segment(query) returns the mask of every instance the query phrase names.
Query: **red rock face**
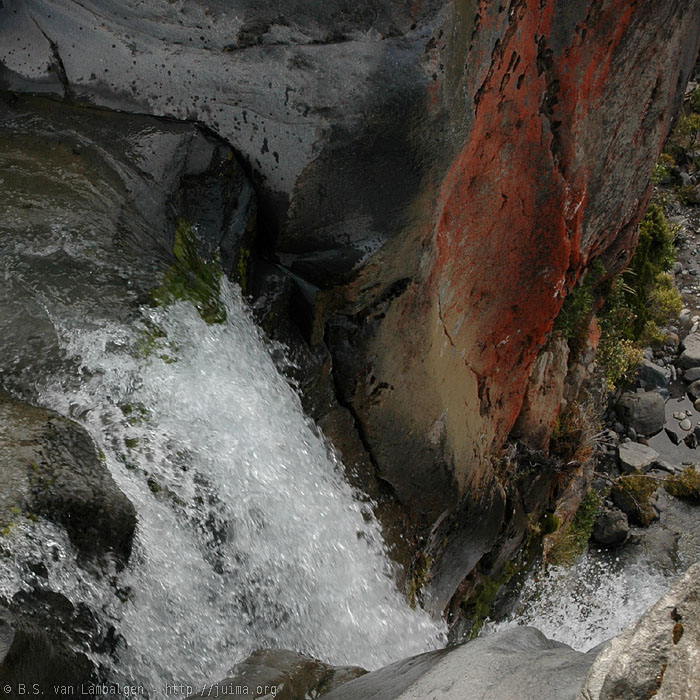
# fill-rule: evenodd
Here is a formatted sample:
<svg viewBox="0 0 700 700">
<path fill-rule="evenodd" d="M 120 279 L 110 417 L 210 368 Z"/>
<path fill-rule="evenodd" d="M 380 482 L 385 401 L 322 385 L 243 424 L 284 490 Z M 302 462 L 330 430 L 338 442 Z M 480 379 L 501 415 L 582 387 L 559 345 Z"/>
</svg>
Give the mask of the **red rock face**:
<svg viewBox="0 0 700 700">
<path fill-rule="evenodd" d="M 392 484 L 417 517 L 430 522 L 451 502 L 446 492 L 475 493 L 492 482 L 488 459 L 503 443 L 517 420 L 533 363 L 546 342 L 564 299 L 588 264 L 600 259 L 610 274 L 620 269 L 632 254 L 638 221 L 649 198 L 651 170 L 673 119 L 683 85 L 697 51 L 700 8 L 692 3 L 614 0 L 568 3 L 550 1 L 497 3 L 482 0 L 474 10 L 455 8 L 452 38 L 435 41 L 430 64 L 451 66 L 427 88 L 426 101 L 434 112 L 461 99 L 466 102 L 469 125 L 462 144 L 430 196 L 432 213 L 419 236 L 421 245 L 399 246 L 389 265 L 412 253 L 421 262 L 396 300 L 382 302 L 363 318 L 364 329 L 351 340 L 362 359 L 351 366 L 358 379 L 347 398 L 359 417 L 382 476 Z M 465 59 L 455 69 L 455 55 Z"/>
</svg>

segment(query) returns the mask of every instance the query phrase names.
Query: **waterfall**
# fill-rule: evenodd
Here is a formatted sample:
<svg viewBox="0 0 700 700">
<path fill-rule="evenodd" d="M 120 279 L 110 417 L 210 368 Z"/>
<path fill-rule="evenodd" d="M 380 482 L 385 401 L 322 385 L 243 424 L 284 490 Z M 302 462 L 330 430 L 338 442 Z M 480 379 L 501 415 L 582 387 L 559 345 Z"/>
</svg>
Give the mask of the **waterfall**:
<svg viewBox="0 0 700 700">
<path fill-rule="evenodd" d="M 40 403 L 80 422 L 96 441 L 117 484 L 134 504 L 138 514 L 137 540 L 127 569 L 101 577 L 79 570 L 65 532 L 45 523 L 32 529 L 17 528 L 15 548 L 43 548 L 50 586 L 75 602 L 84 601 L 104 614 L 122 639 L 116 659 L 98 658 L 114 679 L 144 685 L 152 698 L 161 696 L 166 683 L 198 684 L 220 680 L 237 660 L 259 647 L 293 648 L 334 664 L 358 664 L 370 669 L 444 644 L 444 627 L 420 610 L 412 610 L 399 590 L 370 504 L 346 484 L 339 460 L 303 413 L 298 396 L 279 373 L 236 288 L 224 283 L 221 291 L 227 317 L 225 323 L 207 325 L 189 302 L 177 302 L 165 308 L 144 307 L 135 322 L 70 318 L 64 312 L 52 315 L 51 298 L 42 299 L 66 354 L 65 371 L 35 379 Z M 0 594 L 23 584 L 12 573 L 0 573 Z"/>
</svg>

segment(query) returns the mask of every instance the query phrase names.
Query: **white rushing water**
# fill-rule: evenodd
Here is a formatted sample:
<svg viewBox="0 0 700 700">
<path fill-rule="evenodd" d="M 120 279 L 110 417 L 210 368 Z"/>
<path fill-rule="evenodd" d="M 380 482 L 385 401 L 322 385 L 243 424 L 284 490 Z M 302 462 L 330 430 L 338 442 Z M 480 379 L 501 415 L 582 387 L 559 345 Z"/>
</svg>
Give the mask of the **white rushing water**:
<svg viewBox="0 0 700 700">
<path fill-rule="evenodd" d="M 85 600 L 105 613 L 127 644 L 120 649 L 115 678 L 144 685 L 152 698 L 162 696 L 166 683 L 195 685 L 222 679 L 233 664 L 258 647 L 293 648 L 335 664 L 358 664 L 370 669 L 444 644 L 443 627 L 421 610 L 412 610 L 396 587 L 379 528 L 367 503 L 362 502 L 344 480 L 340 464 L 303 413 L 298 397 L 279 373 L 236 291 L 226 285 L 222 291 L 229 319 L 223 324 L 207 325 L 190 304 L 179 302 L 166 309 L 143 309 L 143 320 L 133 328 L 107 323 L 87 329 L 56 321 L 58 333 L 69 357 L 80 362 L 81 382 L 58 377 L 40 382 L 41 403 L 83 423 L 103 452 L 116 482 L 134 504 L 138 514 L 137 540 L 128 569 L 117 576 L 121 599 L 106 582 L 77 572 L 68 542 L 58 532 L 53 539 L 54 555 L 49 564 L 51 585 L 73 600 Z M 5 588 L 21 583 L 4 581 Z"/>
<path fill-rule="evenodd" d="M 519 625 L 534 626 L 550 638 L 567 644 L 580 651 L 587 651 L 618 634 L 626 627 L 633 624 L 662 597 L 672 583 L 672 578 L 652 568 L 644 561 L 618 563 L 612 555 L 600 557 L 588 552 L 572 567 L 553 566 L 542 572 L 530 576 L 520 593 L 517 607 L 508 620 L 496 623 L 488 622 L 481 633 L 486 635 Z"/>
</svg>

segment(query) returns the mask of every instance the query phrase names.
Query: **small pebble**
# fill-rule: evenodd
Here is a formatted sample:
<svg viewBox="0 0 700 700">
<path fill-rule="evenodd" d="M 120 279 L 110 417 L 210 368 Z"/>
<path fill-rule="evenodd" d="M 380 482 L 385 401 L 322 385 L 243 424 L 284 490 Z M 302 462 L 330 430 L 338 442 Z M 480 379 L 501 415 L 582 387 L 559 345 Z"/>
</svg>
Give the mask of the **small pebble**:
<svg viewBox="0 0 700 700">
<path fill-rule="evenodd" d="M 692 426 L 692 425 L 691 421 L 687 418 L 686 418 L 681 421 L 680 420 L 679 426 L 682 430 L 686 431 L 690 431 Z"/>
</svg>

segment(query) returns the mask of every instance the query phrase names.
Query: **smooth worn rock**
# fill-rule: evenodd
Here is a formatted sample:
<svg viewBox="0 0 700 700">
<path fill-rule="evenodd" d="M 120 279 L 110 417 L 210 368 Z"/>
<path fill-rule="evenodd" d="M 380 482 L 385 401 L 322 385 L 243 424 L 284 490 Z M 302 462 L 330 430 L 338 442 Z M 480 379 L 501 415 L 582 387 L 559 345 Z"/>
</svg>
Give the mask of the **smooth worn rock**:
<svg viewBox="0 0 700 700">
<path fill-rule="evenodd" d="M 279 700 L 302 700 L 318 697 L 366 673 L 364 669 L 357 667 L 333 667 L 294 651 L 275 649 L 255 651 L 244 661 L 236 665 L 225 680 L 218 683 L 207 684 L 201 693 L 188 696 L 192 698 L 225 697 L 277 698 Z"/>
<path fill-rule="evenodd" d="M 19 519 L 28 520 L 41 516 L 65 527 L 72 543 L 82 557 L 101 558 L 111 553 L 122 566 L 129 559 L 136 522 L 135 508 L 117 486 L 88 434 L 76 423 L 53 412 L 20 403 L 0 393 L 0 469 L 3 487 L 0 491 L 0 525 L 5 527 Z"/>
<path fill-rule="evenodd" d="M 649 469 L 656 461 L 659 457 L 659 453 L 651 447 L 634 442 L 629 442 L 618 445 L 618 457 L 621 470 L 626 473 L 643 472 Z"/>
<path fill-rule="evenodd" d="M 657 433 L 663 428 L 665 420 L 665 403 L 663 398 L 656 390 L 638 393 L 626 392 L 620 399 L 616 407 L 616 412 L 623 423 L 632 428 L 639 434 L 648 437 Z"/>
<path fill-rule="evenodd" d="M 645 359 L 640 366 L 637 373 L 638 379 L 643 382 L 643 386 L 650 387 L 667 387 L 671 380 L 672 374 L 669 368 L 659 366 L 655 363 Z"/>
<path fill-rule="evenodd" d="M 677 366 L 685 370 L 692 368 L 700 367 L 700 332 L 695 331 L 688 334 L 681 344 L 682 352 L 677 361 Z"/>
<path fill-rule="evenodd" d="M 176 259 L 173 251 L 177 219 L 185 219 L 197 232 L 203 258 L 218 250 L 224 271 L 244 278 L 249 254 L 244 252 L 255 229 L 256 200 L 253 188 L 229 146 L 194 125 L 66 105 L 44 98 L 0 95 L 0 161 L 13 164 L 3 171 L 3 215 L 1 223 L 0 252 L 9 269 L 22 269 L 21 280 L 11 274 L 0 286 L 0 335 L 3 345 L 0 366 L 7 387 L 19 382 L 23 390 L 33 382 L 22 381 L 22 374 L 51 374 L 56 363 L 66 362 L 53 325 L 41 297 L 50 297 L 65 314 L 132 324 L 140 305 L 153 303 L 152 293 Z"/>
<path fill-rule="evenodd" d="M 596 518 L 592 532 L 593 541 L 606 546 L 612 546 L 620 544 L 625 541 L 630 531 L 627 515 L 617 508 L 605 508 L 601 510 Z"/>
<path fill-rule="evenodd" d="M 592 666 L 579 696 L 579 700 L 646 700 L 650 698 L 661 700 L 695 700 L 699 697 L 698 675 L 698 660 L 700 656 L 700 564 L 695 564 L 676 582 L 668 593 L 633 626 L 614 639 L 602 650 Z"/>
<path fill-rule="evenodd" d="M 414 700 L 432 698 L 439 700 L 521 700 L 524 696 L 541 700 L 567 700 L 576 698 L 583 681 L 595 657 L 595 653 L 586 654 L 574 651 L 568 646 L 548 639 L 537 630 L 529 627 L 519 627 L 472 641 L 460 646 L 407 659 L 366 675 L 342 686 L 324 696 L 328 700 Z"/>
</svg>

